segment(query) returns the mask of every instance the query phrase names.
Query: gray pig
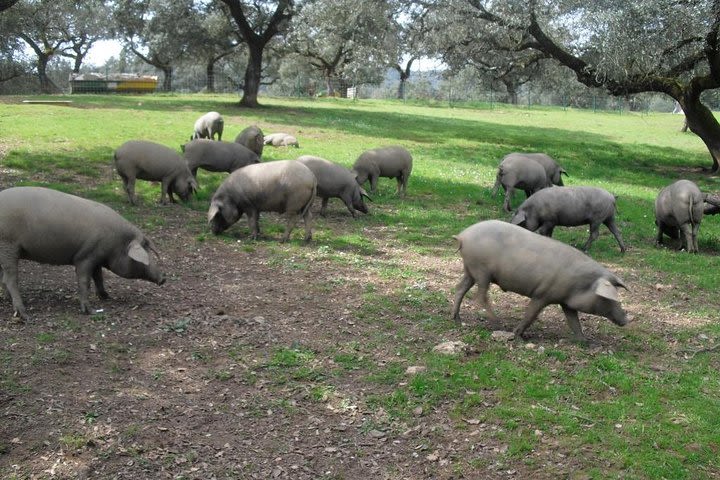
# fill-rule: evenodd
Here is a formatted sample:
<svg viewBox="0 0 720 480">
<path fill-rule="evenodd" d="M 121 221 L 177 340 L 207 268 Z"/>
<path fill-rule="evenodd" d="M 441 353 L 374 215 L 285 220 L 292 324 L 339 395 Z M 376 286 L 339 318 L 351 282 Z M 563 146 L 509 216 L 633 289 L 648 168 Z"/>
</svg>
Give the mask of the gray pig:
<svg viewBox="0 0 720 480">
<path fill-rule="evenodd" d="M 194 125 L 194 131 L 189 140 L 204 138 L 214 140 L 215 134 L 218 135 L 217 141 L 221 140 L 224 127 L 224 118 L 217 112 L 212 111 L 203 115 L 197 119 Z"/>
<path fill-rule="evenodd" d="M 682 231 L 682 245 L 689 253 L 698 253 L 698 234 L 703 215 L 705 195 L 700 191 L 696 184 L 688 180 L 679 180 L 662 189 L 655 200 L 655 222 L 658 228 L 656 240 L 656 245 L 663 244 L 663 234 L 675 239 L 679 238 Z"/>
<path fill-rule="evenodd" d="M 357 175 L 357 181 L 359 185 L 363 185 L 369 178 L 371 187 L 371 192 L 375 192 L 379 177 L 397 178 L 397 194 L 405 195 L 408 182 L 412 169 L 412 157 L 409 151 L 402 147 L 398 146 L 389 146 L 367 150 L 359 156 L 355 162 L 352 169 Z"/>
<path fill-rule="evenodd" d="M 553 158 L 546 154 L 542 153 L 523 153 L 515 152 L 507 155 L 503 158 L 514 157 L 520 158 L 537 162 L 545 169 L 548 180 L 554 185 L 563 186 L 562 174 L 567 176 L 566 170 L 559 165 Z"/>
<path fill-rule="evenodd" d="M 297 161 L 305 165 L 312 171 L 316 178 L 318 183 L 317 190 L 317 195 L 322 198 L 322 205 L 320 215 L 325 216 L 328 201 L 330 197 L 339 198 L 343 201 L 353 217 L 356 218 L 355 209 L 367 215 L 368 209 L 364 202 L 363 197 L 370 199 L 365 190 L 358 185 L 356 177 L 351 171 L 344 167 L 319 157 L 306 155 L 298 158 Z"/>
<path fill-rule="evenodd" d="M 522 189 L 528 198 L 537 191 L 552 185 L 543 166 L 536 161 L 530 161 L 526 158 L 520 156 L 516 156 L 511 154 L 503 158 L 498 168 L 495 184 L 493 188 L 492 195 L 496 195 L 499 187 L 501 184 L 505 192 L 503 207 L 505 211 L 511 212 L 511 199 L 516 188 Z"/>
<path fill-rule="evenodd" d="M 243 213 L 247 214 L 252 233 L 251 238 L 255 241 L 259 234 L 259 212 L 270 211 L 286 214 L 287 222 L 282 242 L 286 242 L 297 221 L 297 216 L 301 215 L 304 221 L 306 242 L 312 239 L 310 208 L 317 192 L 317 181 L 313 173 L 304 165 L 295 161 L 286 160 L 255 164 L 235 171 L 220 185 L 212 198 L 208 214 L 208 222 L 212 232 L 217 235 L 225 230 L 240 219 Z"/>
<path fill-rule="evenodd" d="M 0 192 L 0 265 L 4 287 L 11 297 L 15 313 L 26 321 L 28 317 L 18 287 L 18 259 L 25 259 L 47 264 L 60 265 L 74 265 L 77 277 L 81 312 L 90 313 L 88 298 L 91 277 L 95 284 L 97 296 L 102 300 L 109 297 L 104 287 L 102 271 L 103 267 L 124 278 L 147 280 L 162 285 L 166 278 L 148 251 L 157 254 L 153 243 L 136 227 L 110 208 L 102 204 L 72 195 L 41 187 L 15 187 Z"/>
<path fill-rule="evenodd" d="M 704 215 L 714 215 L 720 213 L 720 196 L 716 195 L 708 194 L 704 194 L 705 198 L 704 211 L 703 210 Z"/>
<path fill-rule="evenodd" d="M 593 187 L 554 187 L 540 190 L 525 200 L 518 208 L 510 222 L 545 236 L 551 237 L 555 226 L 574 226 L 590 224 L 590 235 L 582 250 L 587 252 L 593 241 L 598 238 L 600 225 L 605 224 L 618 242 L 621 252 L 625 252 L 626 249 L 619 231 L 615 223 L 615 216 L 616 210 L 615 197 L 604 189 Z"/>
<path fill-rule="evenodd" d="M 265 136 L 263 141 L 264 145 L 270 145 L 275 147 L 286 146 L 293 146 L 299 149 L 299 144 L 297 139 L 293 136 L 286 133 L 276 133 Z"/>
<path fill-rule="evenodd" d="M 161 182 L 161 192 L 160 203 L 167 203 L 166 195 L 174 203 L 173 193 L 177 194 L 183 201 L 187 201 L 198 187 L 197 182 L 190 171 L 187 164 L 178 153 L 166 146 L 147 141 L 128 141 L 119 147 L 114 153 L 114 159 L 115 167 L 123 181 L 124 187 L 131 204 L 135 205 L 136 201 L 135 192 L 135 183 L 136 179 Z"/>
<path fill-rule="evenodd" d="M 208 171 L 215 172 L 225 172 L 229 173 L 245 166 L 261 162 L 257 154 L 239 143 L 235 143 L 216 141 L 205 139 L 197 139 L 186 144 L 181 147 L 183 151 L 186 162 L 193 176 L 196 177 L 198 168 L 202 168 Z"/>
<path fill-rule="evenodd" d="M 497 284 L 503 291 L 511 291 L 531 298 L 521 323 L 514 329 L 514 333 L 521 337 L 543 308 L 551 304 L 560 304 L 575 341 L 586 342 L 578 317 L 578 311 L 606 317 L 619 326 L 625 326 L 628 321 L 625 313 L 620 306 L 617 287 L 626 288 L 622 281 L 604 267 L 580 251 L 561 242 L 528 231 L 515 225 L 495 220 L 489 220 L 478 223 L 467 228 L 454 238 L 458 241 L 460 253 L 464 263 L 464 275 L 457 286 L 452 313 L 454 320 L 459 321 L 459 310 L 463 297 L 474 284 L 478 285 L 480 303 L 492 321 L 497 321 L 488 298 L 489 283 Z"/>
<path fill-rule="evenodd" d="M 264 136 L 262 130 L 256 126 L 250 126 L 241 131 L 235 138 L 235 142 L 242 145 L 256 153 L 258 157 L 262 157 L 264 146 Z"/>
</svg>

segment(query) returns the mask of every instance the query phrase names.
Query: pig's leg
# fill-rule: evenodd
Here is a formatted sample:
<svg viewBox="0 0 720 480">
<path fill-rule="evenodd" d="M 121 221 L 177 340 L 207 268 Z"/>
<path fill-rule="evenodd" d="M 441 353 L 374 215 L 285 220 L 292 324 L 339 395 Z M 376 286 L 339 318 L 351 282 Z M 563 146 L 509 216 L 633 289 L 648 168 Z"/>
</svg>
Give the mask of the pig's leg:
<svg viewBox="0 0 720 480">
<path fill-rule="evenodd" d="M 661 222 L 657 222 L 656 246 L 662 245 L 663 243 L 663 225 Z"/>
<path fill-rule="evenodd" d="M 452 318 L 457 322 L 461 321 L 460 320 L 459 312 L 461 303 L 464 296 L 475 283 L 474 280 L 466 269 L 461 280 L 456 287 L 456 294 L 455 294 L 452 312 Z"/>
<path fill-rule="evenodd" d="M 626 250 L 626 249 L 620 233 L 615 223 L 614 217 L 612 217 L 605 222 L 604 222 L 607 227 L 613 235 L 618 243 L 621 251 L 623 254 Z"/>
<path fill-rule="evenodd" d="M 109 298 L 109 295 L 105 289 L 101 266 L 97 266 L 94 270 L 92 276 L 93 281 L 95 285 L 96 293 L 99 299 L 104 300 Z"/>
<path fill-rule="evenodd" d="M 551 223 L 543 223 L 539 229 L 537 231 L 538 234 L 549 237 L 552 237 L 555 225 Z"/>
<path fill-rule="evenodd" d="M 162 204 L 166 204 L 168 203 L 167 198 L 168 195 L 172 200 L 172 196 L 169 192 L 170 182 L 170 178 L 166 177 L 162 179 L 161 184 L 161 192 L 160 203 Z"/>
<path fill-rule="evenodd" d="M 537 317 L 540 312 L 547 304 L 544 300 L 536 298 L 532 298 L 525 312 L 524 317 L 522 321 L 514 330 L 514 334 L 519 337 L 523 337 L 525 330 L 535 321 Z"/>
<path fill-rule="evenodd" d="M 683 245 L 689 253 L 694 253 L 694 245 L 692 237 L 692 230 L 691 226 L 687 223 L 686 223 L 682 225 L 681 224 L 680 229 L 682 233 L 682 243 Z"/>
<path fill-rule="evenodd" d="M 286 226 L 284 234 L 281 240 L 281 243 L 284 243 L 288 241 L 291 233 L 295 227 L 298 221 L 298 217 L 297 213 L 291 212 L 286 213 Z M 306 234 L 307 232 L 307 223 L 306 225 Z"/>
<path fill-rule="evenodd" d="M 352 204 L 352 203 L 351 199 L 347 196 L 344 197 L 342 197 L 342 200 L 345 204 L 348 210 L 351 214 L 354 219 L 358 217 Z M 327 204 L 327 202 L 324 198 L 323 202 Z M 322 212 L 321 210 L 321 214 L 322 216 Z"/>
<path fill-rule="evenodd" d="M 700 223 L 696 223 L 692 225 L 692 239 L 695 253 L 699 253 L 698 238 Z"/>
<path fill-rule="evenodd" d="M 326 216 L 326 212 L 328 201 L 329 201 L 329 197 L 323 197 L 322 200 L 320 214 L 323 218 L 324 217 Z M 353 215 L 353 217 L 355 216 L 351 205 L 344 199 L 343 200 L 350 211 Z"/>
<path fill-rule="evenodd" d="M 592 222 L 590 225 L 590 234 L 588 239 L 583 247 L 583 251 L 587 252 L 592 244 L 599 236 L 599 227 L 600 223 Z"/>
<path fill-rule="evenodd" d="M 135 177 L 122 177 L 122 178 L 125 190 L 128 196 L 131 205 L 136 205 L 135 188 Z"/>
<path fill-rule="evenodd" d="M 90 286 L 90 281 L 94 270 L 93 266 L 85 263 L 80 263 L 75 266 L 78 285 L 80 301 L 80 309 L 83 314 L 89 314 L 90 312 L 89 301 L 88 301 Z"/>
<path fill-rule="evenodd" d="M 563 311 L 565 315 L 567 323 L 573 333 L 573 340 L 580 343 L 586 343 L 587 339 L 584 335 L 578 317 L 577 310 L 572 309 L 565 305 L 561 305 Z"/>
<path fill-rule="evenodd" d="M 254 209 L 247 211 L 248 221 L 251 231 L 251 239 L 256 241 L 260 233 L 259 224 L 259 212 Z"/>
<path fill-rule="evenodd" d="M 14 310 L 14 315 L 18 316 L 23 320 L 28 321 L 29 317 L 26 312 L 19 290 L 17 280 L 18 274 L 17 255 L 14 256 L 8 252 L 2 251 L 4 252 L 0 252 L 0 261 L 2 265 L 3 282 L 7 291 L 11 297 Z"/>
<path fill-rule="evenodd" d="M 409 181 L 409 178 L 410 172 L 406 170 L 404 171 L 403 172 L 403 195 L 405 195 L 407 190 L 407 185 Z"/>
<path fill-rule="evenodd" d="M 372 174 L 369 178 L 371 186 L 371 192 L 375 192 L 377 187 L 378 177 L 379 176 Z"/>
<path fill-rule="evenodd" d="M 508 186 L 505 191 L 505 196 L 504 200 L 503 207 L 506 212 L 510 212 L 511 210 L 510 201 L 511 203 L 511 198 L 514 192 L 514 187 Z"/>
<path fill-rule="evenodd" d="M 305 235 L 304 242 L 306 243 L 312 240 L 312 214 L 309 207 L 306 211 L 303 217 L 305 231 Z"/>
</svg>

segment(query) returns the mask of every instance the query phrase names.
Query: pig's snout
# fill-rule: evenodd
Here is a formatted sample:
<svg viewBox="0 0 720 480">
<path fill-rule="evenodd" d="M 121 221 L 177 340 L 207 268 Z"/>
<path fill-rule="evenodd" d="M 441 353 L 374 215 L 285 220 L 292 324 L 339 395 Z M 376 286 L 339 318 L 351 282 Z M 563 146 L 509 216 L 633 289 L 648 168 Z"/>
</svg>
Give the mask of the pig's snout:
<svg viewBox="0 0 720 480">
<path fill-rule="evenodd" d="M 165 274 L 163 273 L 161 273 L 159 277 L 156 281 L 156 283 L 160 286 L 164 285 L 167 279 Z"/>
</svg>

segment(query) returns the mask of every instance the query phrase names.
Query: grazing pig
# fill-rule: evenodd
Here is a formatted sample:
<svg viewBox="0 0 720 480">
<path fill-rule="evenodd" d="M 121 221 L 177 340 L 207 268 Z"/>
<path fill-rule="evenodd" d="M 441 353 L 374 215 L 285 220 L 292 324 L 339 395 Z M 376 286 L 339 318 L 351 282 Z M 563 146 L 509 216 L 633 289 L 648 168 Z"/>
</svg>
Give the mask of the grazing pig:
<svg viewBox="0 0 720 480">
<path fill-rule="evenodd" d="M 136 179 L 161 182 L 161 192 L 160 203 L 167 203 L 166 195 L 174 203 L 173 193 L 177 194 L 183 201 L 187 201 L 198 187 L 198 185 L 187 164 L 176 151 L 162 145 L 147 141 L 128 141 L 119 147 L 114 153 L 114 159 L 115 167 L 121 177 L 130 202 L 134 206 L 136 201 L 134 188 Z"/>
<path fill-rule="evenodd" d="M 511 199 L 516 188 L 522 189 L 528 198 L 537 191 L 552 185 L 543 166 L 536 161 L 530 161 L 524 157 L 511 154 L 503 158 L 498 168 L 495 184 L 493 188 L 492 195 L 496 195 L 498 189 L 501 184 L 505 192 L 503 207 L 505 211 L 511 212 Z"/>
<path fill-rule="evenodd" d="M 720 195 L 705 194 L 705 200 L 703 214 L 706 215 L 714 215 L 720 213 Z"/>
<path fill-rule="evenodd" d="M 204 138 L 214 140 L 215 134 L 218 135 L 217 141 L 221 141 L 224 125 L 224 121 L 221 115 L 217 112 L 208 112 L 197 119 L 194 125 L 194 131 L 189 140 Z"/>
<path fill-rule="evenodd" d="M 355 209 L 363 213 L 368 213 L 368 209 L 364 202 L 363 197 L 370 199 L 365 190 L 358 185 L 355 175 L 349 170 L 342 166 L 318 157 L 306 155 L 298 158 L 297 161 L 308 167 L 313 173 L 317 180 L 317 195 L 322 198 L 322 205 L 320 215 L 325 216 L 327 204 L 330 197 L 340 198 L 345 204 L 353 217 L 356 218 Z"/>
<path fill-rule="evenodd" d="M 503 158 L 515 157 L 530 161 L 534 161 L 538 163 L 545 169 L 548 180 L 554 185 L 563 186 L 562 174 L 567 176 L 567 173 L 553 158 L 546 154 L 542 153 L 521 153 L 515 152 L 507 155 Z"/>
<path fill-rule="evenodd" d="M 10 295 L 15 313 L 26 321 L 28 317 L 18 287 L 18 259 L 24 259 L 55 265 L 74 265 L 77 277 L 81 312 L 90 313 L 88 298 L 91 277 L 95 285 L 97 296 L 101 299 L 109 298 L 103 283 L 103 267 L 124 278 L 147 280 L 162 285 L 166 278 L 148 251 L 157 254 L 153 243 L 136 227 L 110 208 L 102 204 L 72 195 L 41 187 L 14 187 L 0 192 L 0 265 L 4 287 Z"/>
<path fill-rule="evenodd" d="M 262 157 L 264 145 L 264 136 L 262 130 L 256 126 L 251 126 L 246 128 L 237 135 L 234 142 L 242 145 L 256 153 L 258 157 Z"/>
<path fill-rule="evenodd" d="M 519 206 L 510 222 L 545 236 L 551 237 L 555 226 L 574 226 L 590 224 L 590 235 L 582 250 L 587 252 L 593 242 L 599 235 L 599 226 L 604 223 L 618 242 L 621 252 L 626 250 L 619 231 L 615 223 L 615 216 L 616 210 L 615 197 L 604 189 L 592 187 L 553 187 L 540 190 L 528 198 Z"/>
<path fill-rule="evenodd" d="M 474 284 L 478 285 L 480 302 L 490 320 L 497 321 L 488 299 L 488 290 L 490 283 L 495 283 L 504 291 L 511 291 L 530 298 L 523 320 L 513 331 L 518 336 L 522 336 L 527 328 L 533 323 L 542 309 L 551 304 L 560 304 L 575 341 L 586 341 L 578 317 L 578 311 L 606 317 L 619 326 L 625 325 L 628 320 L 620 305 L 616 286 L 626 288 L 622 281 L 604 267 L 580 251 L 561 242 L 528 231 L 515 225 L 495 220 L 489 220 L 478 223 L 467 228 L 454 238 L 458 241 L 460 253 L 464 263 L 464 275 L 457 287 L 452 313 L 454 320 L 459 321 L 459 310 L 463 297 Z"/>
<path fill-rule="evenodd" d="M 270 211 L 286 214 L 287 222 L 282 242 L 286 242 L 297 221 L 297 216 L 301 215 L 304 221 L 306 242 L 312 239 L 310 208 L 317 192 L 317 181 L 313 173 L 304 165 L 298 162 L 288 160 L 254 164 L 235 171 L 220 185 L 212 198 L 208 214 L 208 223 L 213 233 L 217 235 L 239 220 L 243 213 L 247 214 L 252 233 L 251 237 L 254 241 L 259 236 L 259 212 Z"/>
<path fill-rule="evenodd" d="M 353 166 L 353 170 L 357 175 L 357 180 L 358 184 L 363 185 L 369 178 L 371 187 L 371 192 L 375 192 L 379 177 L 397 178 L 397 194 L 406 194 L 407 185 L 412 169 L 412 157 L 409 151 L 402 147 L 398 146 L 389 146 L 367 150 L 358 157 Z"/>
<path fill-rule="evenodd" d="M 233 171 L 251 164 L 258 163 L 260 160 L 256 153 L 242 145 L 237 143 L 224 142 L 205 139 L 196 139 L 182 146 L 186 162 L 193 176 L 196 177 L 198 168 L 202 168 L 209 171 L 216 172 L 225 172 L 230 173 Z"/>
<path fill-rule="evenodd" d="M 706 197 L 699 189 L 696 184 L 688 180 L 679 180 L 662 189 L 655 200 L 655 222 L 658 228 L 656 240 L 656 245 L 663 244 L 663 234 L 676 240 L 682 231 L 682 245 L 689 253 L 698 253 L 698 234 L 704 210 L 704 201 Z"/>
<path fill-rule="evenodd" d="M 297 139 L 293 136 L 285 133 L 276 133 L 265 136 L 263 141 L 264 145 L 270 145 L 275 147 L 286 146 L 293 146 L 299 149 L 299 144 Z"/>
</svg>

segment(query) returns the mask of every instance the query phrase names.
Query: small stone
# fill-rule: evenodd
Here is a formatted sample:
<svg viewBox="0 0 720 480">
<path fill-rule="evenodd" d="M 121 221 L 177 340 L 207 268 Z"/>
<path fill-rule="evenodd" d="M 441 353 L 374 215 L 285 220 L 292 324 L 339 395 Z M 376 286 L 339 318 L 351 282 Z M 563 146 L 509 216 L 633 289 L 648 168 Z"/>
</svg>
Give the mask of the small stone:
<svg viewBox="0 0 720 480">
<path fill-rule="evenodd" d="M 525 343 L 525 348 L 531 350 L 535 349 L 536 347 L 537 346 L 533 343 L 527 343 L 526 345 Z"/>
<path fill-rule="evenodd" d="M 368 432 L 368 434 L 372 437 L 376 438 L 380 438 L 385 437 L 385 433 L 381 431 L 373 429 Z"/>
<path fill-rule="evenodd" d="M 415 375 L 419 373 L 427 371 L 425 366 L 408 366 L 405 372 L 406 375 Z"/>
<path fill-rule="evenodd" d="M 416 416 L 418 416 L 422 415 L 423 411 L 423 408 L 419 406 L 413 410 L 413 414 Z"/>
<path fill-rule="evenodd" d="M 538 354 L 542 354 L 541 355 L 545 353 L 545 348 L 543 346 L 539 346 L 537 350 Z"/>
<path fill-rule="evenodd" d="M 468 344 L 464 342 L 460 341 L 447 341 L 437 345 L 433 348 L 433 352 L 448 355 L 455 355 L 461 353 L 466 352 L 468 348 Z"/>
<path fill-rule="evenodd" d="M 493 331 L 490 338 L 496 341 L 502 341 L 506 342 L 511 341 L 515 339 L 515 335 L 513 332 L 501 331 Z"/>
</svg>

